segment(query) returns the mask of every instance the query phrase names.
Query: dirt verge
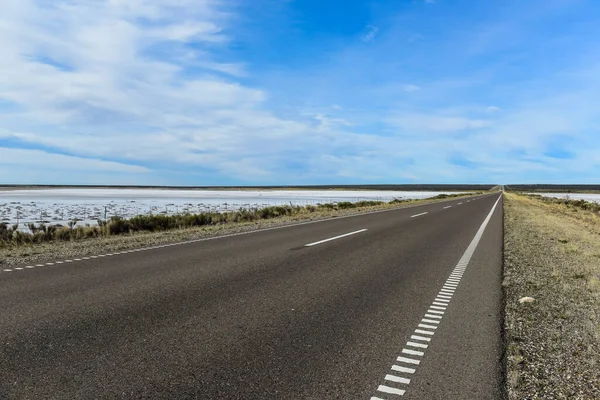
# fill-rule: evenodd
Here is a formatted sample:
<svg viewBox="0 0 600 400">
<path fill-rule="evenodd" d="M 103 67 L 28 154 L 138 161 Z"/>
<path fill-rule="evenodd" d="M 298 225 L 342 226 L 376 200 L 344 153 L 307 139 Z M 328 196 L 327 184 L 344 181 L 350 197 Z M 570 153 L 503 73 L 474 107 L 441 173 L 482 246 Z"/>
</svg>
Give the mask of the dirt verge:
<svg viewBox="0 0 600 400">
<path fill-rule="evenodd" d="M 565 205 L 548 203 L 541 200 L 514 194 L 505 194 L 505 278 L 503 283 L 506 303 L 505 320 L 505 330 L 507 337 L 507 382 L 509 399 L 600 399 L 600 218 L 597 214 Z"/>
</svg>

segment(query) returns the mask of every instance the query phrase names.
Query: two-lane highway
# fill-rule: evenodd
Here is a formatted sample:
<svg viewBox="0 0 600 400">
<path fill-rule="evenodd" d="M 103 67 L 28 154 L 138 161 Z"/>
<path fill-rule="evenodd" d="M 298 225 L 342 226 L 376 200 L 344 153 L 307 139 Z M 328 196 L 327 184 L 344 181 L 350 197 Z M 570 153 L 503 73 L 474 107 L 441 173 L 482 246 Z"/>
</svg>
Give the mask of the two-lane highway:
<svg viewBox="0 0 600 400">
<path fill-rule="evenodd" d="M 496 399 L 502 397 L 501 342 L 502 201 L 498 193 L 483 196 L 286 227 L 215 239 L 82 259 L 60 260 L 41 266 L 24 266 L 0 273 L 0 398 L 17 399 L 155 398 L 184 399 Z"/>
</svg>

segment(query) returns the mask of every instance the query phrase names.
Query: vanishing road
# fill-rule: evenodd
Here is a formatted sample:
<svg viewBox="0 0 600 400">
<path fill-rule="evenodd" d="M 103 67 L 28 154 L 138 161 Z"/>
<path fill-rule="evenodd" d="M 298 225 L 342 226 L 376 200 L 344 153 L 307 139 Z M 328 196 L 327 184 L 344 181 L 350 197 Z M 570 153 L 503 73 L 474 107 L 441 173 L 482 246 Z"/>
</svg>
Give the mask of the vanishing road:
<svg viewBox="0 0 600 400">
<path fill-rule="evenodd" d="M 502 198 L 498 193 L 471 198 L 280 228 L 234 236 L 81 259 L 61 260 L 42 266 L 25 266 L 0 272 L 0 399 L 446 399 L 502 399 Z"/>
</svg>

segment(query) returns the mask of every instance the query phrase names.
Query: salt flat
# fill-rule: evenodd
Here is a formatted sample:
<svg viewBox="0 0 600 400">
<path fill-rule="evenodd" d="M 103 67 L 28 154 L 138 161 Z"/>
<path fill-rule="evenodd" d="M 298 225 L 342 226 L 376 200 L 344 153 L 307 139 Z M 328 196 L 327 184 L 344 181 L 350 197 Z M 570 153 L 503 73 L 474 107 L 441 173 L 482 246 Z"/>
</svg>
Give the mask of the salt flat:
<svg viewBox="0 0 600 400">
<path fill-rule="evenodd" d="M 586 201 L 600 203 L 600 194 L 592 193 L 528 193 L 536 195 L 534 194 L 540 195 L 546 197 L 551 197 L 563 199 L 580 200 L 584 200 Z"/>
<path fill-rule="evenodd" d="M 188 190 L 158 189 L 121 189 L 117 188 L 97 189 L 66 188 L 55 189 L 0 190 L 0 222 L 17 223 L 35 222 L 62 223 L 76 219 L 81 224 L 87 223 L 94 224 L 96 220 L 118 216 L 126 218 L 142 214 L 159 214 L 194 213 L 211 211 L 218 212 L 243 208 L 260 208 L 272 205 L 292 204 L 301 206 L 346 201 L 355 202 L 363 200 L 374 200 L 389 201 L 395 199 L 421 199 L 435 196 L 442 193 L 451 194 L 459 192 L 380 191 L 346 190 Z"/>
</svg>

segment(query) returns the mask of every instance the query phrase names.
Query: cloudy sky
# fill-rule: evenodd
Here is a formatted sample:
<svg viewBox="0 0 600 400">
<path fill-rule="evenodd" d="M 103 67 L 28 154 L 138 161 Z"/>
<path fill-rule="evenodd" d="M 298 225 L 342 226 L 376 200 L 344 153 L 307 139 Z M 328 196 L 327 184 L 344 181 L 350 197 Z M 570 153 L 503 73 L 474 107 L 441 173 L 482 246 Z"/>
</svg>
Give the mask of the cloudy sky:
<svg viewBox="0 0 600 400">
<path fill-rule="evenodd" d="M 600 3 L 596 0 L 16 0 L 3 0 L 0 6 L 0 183 L 210 185 L 248 184 L 521 182 L 600 183 Z"/>
</svg>

